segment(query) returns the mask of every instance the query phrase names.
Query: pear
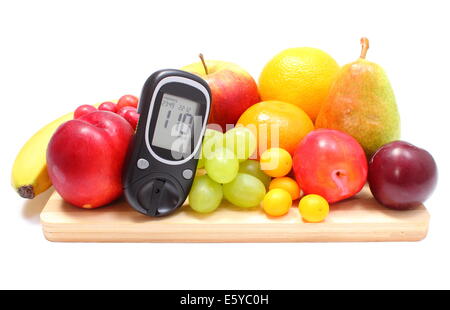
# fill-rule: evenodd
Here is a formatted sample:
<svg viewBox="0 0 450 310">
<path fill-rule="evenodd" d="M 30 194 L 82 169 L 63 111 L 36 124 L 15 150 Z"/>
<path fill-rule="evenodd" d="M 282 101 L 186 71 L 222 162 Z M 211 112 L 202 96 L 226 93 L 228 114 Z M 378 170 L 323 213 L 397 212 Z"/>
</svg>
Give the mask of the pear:
<svg viewBox="0 0 450 310">
<path fill-rule="evenodd" d="M 323 104 L 316 120 L 316 128 L 323 128 L 336 129 L 347 133 L 352 136 L 361 144 L 368 158 L 380 147 L 394 140 L 398 140 L 400 135 L 400 119 L 393 90 L 385 72 L 381 66 L 365 59 L 369 45 L 368 38 L 361 38 L 362 51 L 359 59 L 342 67 L 330 89 L 329 95 Z"/>
</svg>

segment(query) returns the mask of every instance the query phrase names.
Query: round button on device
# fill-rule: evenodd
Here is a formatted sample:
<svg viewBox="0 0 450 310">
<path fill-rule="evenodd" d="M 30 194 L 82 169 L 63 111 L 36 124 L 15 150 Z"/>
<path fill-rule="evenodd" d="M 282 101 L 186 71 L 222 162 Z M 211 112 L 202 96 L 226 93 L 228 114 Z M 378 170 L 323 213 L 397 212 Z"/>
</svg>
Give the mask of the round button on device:
<svg viewBox="0 0 450 310">
<path fill-rule="evenodd" d="M 187 179 L 187 180 L 192 178 L 193 174 L 193 171 L 190 169 L 187 169 L 183 170 L 182 174 L 183 178 Z"/>
<path fill-rule="evenodd" d="M 137 162 L 137 166 L 138 168 L 143 170 L 148 168 L 149 167 L 149 163 L 146 159 L 140 158 Z"/>
</svg>

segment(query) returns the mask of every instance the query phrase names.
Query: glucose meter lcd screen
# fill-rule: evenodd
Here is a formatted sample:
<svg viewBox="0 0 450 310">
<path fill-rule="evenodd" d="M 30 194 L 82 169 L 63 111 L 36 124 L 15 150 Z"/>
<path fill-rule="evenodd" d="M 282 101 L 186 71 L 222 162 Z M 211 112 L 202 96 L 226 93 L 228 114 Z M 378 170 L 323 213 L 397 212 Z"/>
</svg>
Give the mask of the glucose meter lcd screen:
<svg viewBox="0 0 450 310">
<path fill-rule="evenodd" d="M 152 141 L 152 145 L 159 147 L 178 153 L 189 155 L 191 152 L 191 146 L 194 134 L 194 129 L 195 117 L 198 116 L 199 108 L 199 103 L 185 98 L 164 93 L 162 99 L 159 113 L 157 117 L 156 124 Z"/>
</svg>

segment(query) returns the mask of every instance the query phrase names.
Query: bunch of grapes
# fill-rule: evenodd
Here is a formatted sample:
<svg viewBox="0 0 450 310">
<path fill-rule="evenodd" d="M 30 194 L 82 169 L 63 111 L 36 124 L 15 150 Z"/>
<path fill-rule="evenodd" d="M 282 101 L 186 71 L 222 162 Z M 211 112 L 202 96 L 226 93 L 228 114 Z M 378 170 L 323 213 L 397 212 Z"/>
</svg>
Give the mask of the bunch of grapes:
<svg viewBox="0 0 450 310">
<path fill-rule="evenodd" d="M 245 208 L 258 207 L 266 194 L 266 190 L 272 178 L 261 171 L 259 161 L 248 159 L 255 152 L 257 145 L 256 138 L 250 129 L 240 126 L 227 131 L 224 135 L 218 131 L 207 129 L 205 135 L 203 142 L 201 156 L 197 169 L 204 168 L 207 174 L 196 177 L 192 186 L 189 196 L 189 205 L 196 211 L 202 213 L 208 213 L 214 211 L 220 204 L 223 198 L 224 198 L 234 205 Z"/>
</svg>

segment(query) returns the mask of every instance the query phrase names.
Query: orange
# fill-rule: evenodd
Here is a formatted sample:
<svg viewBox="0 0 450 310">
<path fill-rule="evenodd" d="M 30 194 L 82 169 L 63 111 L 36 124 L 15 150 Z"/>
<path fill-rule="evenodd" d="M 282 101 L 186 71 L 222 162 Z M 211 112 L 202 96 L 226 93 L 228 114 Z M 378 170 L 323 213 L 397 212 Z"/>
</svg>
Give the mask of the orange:
<svg viewBox="0 0 450 310">
<path fill-rule="evenodd" d="M 279 148 L 270 148 L 265 151 L 261 154 L 260 161 L 261 170 L 266 174 L 272 177 L 281 177 L 287 175 L 291 171 L 292 167 L 292 158 L 290 154 L 286 150 Z"/>
<path fill-rule="evenodd" d="M 307 133 L 315 129 L 313 123 L 307 114 L 300 108 L 295 105 L 289 103 L 278 101 L 263 101 L 248 108 L 240 117 L 237 123 L 245 126 L 254 132 L 258 142 L 258 154 L 262 154 L 267 148 L 277 147 L 285 149 L 292 155 L 297 145 Z"/>
<path fill-rule="evenodd" d="M 272 180 L 269 186 L 269 190 L 271 190 L 277 188 L 286 190 L 291 196 L 292 200 L 297 200 L 300 196 L 300 188 L 297 182 L 291 178 L 289 177 L 279 177 Z"/>
<path fill-rule="evenodd" d="M 323 103 L 327 98 L 331 85 L 334 81 L 339 70 L 339 66 L 335 60 L 328 54 L 321 50 L 314 48 L 302 47 L 286 49 L 278 54 L 266 64 L 259 78 L 259 91 L 262 100 L 278 100 L 288 102 L 296 105 L 303 109 L 310 117 L 314 121 L 318 114 Z"/>
</svg>

